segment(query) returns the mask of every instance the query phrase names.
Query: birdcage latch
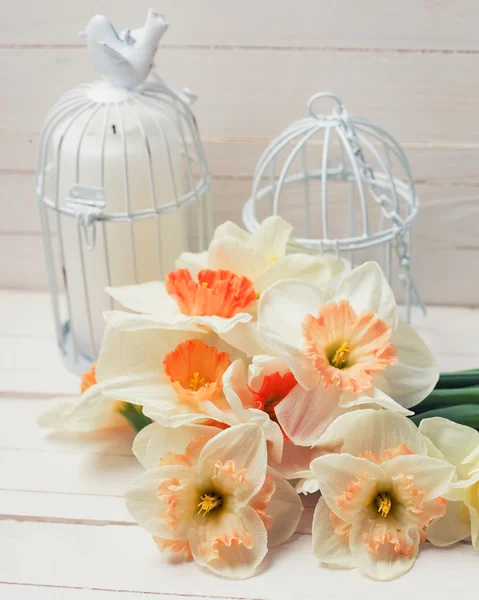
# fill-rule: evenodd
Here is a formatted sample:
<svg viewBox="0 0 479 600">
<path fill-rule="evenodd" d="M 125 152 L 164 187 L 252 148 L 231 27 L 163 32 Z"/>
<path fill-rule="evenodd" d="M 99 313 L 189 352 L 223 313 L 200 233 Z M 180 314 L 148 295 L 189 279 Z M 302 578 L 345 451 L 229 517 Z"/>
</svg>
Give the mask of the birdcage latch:
<svg viewBox="0 0 479 600">
<path fill-rule="evenodd" d="M 86 248 L 91 251 L 94 249 L 96 242 L 96 222 L 102 214 L 106 205 L 106 201 L 104 189 L 100 187 L 93 187 L 78 185 L 74 185 L 69 192 L 66 202 L 67 206 L 73 210 L 76 216 L 79 229 L 82 231 Z"/>
</svg>

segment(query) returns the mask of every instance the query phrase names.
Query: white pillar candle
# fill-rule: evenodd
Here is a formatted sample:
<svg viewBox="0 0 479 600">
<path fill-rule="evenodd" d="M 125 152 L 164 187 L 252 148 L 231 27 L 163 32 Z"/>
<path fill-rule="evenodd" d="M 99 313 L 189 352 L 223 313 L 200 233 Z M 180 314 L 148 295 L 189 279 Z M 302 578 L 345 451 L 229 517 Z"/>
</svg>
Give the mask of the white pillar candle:
<svg viewBox="0 0 479 600">
<path fill-rule="evenodd" d="M 67 131 L 63 128 L 56 132 L 53 147 L 57 147 L 63 134 L 60 152 L 58 206 L 66 206 L 72 186 L 103 187 L 106 203 L 104 214 L 131 214 L 154 209 L 156 200 L 157 207 L 173 202 L 185 192 L 184 161 L 177 126 L 164 112 L 150 105 L 135 93 L 120 91 L 131 95 L 130 101 L 99 105 L 90 121 L 91 109 L 77 117 Z M 174 266 L 174 261 L 187 246 L 184 208 L 154 218 L 136 219 L 132 222 L 96 222 L 96 243 L 93 251 L 86 248 L 85 239 L 79 240 L 77 219 L 63 215 L 59 217 L 64 251 L 64 276 L 70 308 L 70 323 L 80 354 L 88 358 L 94 358 L 99 348 L 104 328 L 102 311 L 111 307 L 110 301 L 104 290 L 106 285 L 116 286 L 158 279 Z M 81 257 L 83 253 L 86 280 L 84 280 Z M 103 183 L 102 178 L 102 155 L 103 159 Z M 169 146 L 168 154 L 165 138 Z"/>
</svg>

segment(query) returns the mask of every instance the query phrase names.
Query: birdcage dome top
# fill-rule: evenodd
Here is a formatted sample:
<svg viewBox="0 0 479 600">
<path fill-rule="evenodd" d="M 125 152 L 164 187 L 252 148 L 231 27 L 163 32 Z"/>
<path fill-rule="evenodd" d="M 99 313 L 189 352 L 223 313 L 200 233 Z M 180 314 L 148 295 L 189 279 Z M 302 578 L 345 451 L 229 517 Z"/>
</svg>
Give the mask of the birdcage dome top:
<svg viewBox="0 0 479 600">
<path fill-rule="evenodd" d="M 48 114 L 41 133 L 37 173 L 37 195 L 46 206 L 60 213 L 80 217 L 82 221 L 128 221 L 134 218 L 146 218 L 176 210 L 201 198 L 208 188 L 211 180 L 200 139 L 196 120 L 190 106 L 197 97 L 188 89 L 177 91 L 167 85 L 156 73 L 153 67 L 154 57 L 160 40 L 169 26 L 164 16 L 149 9 L 144 26 L 118 32 L 104 15 L 94 15 L 80 35 L 85 39 L 92 65 L 103 80 L 84 84 L 64 94 Z M 144 181 L 150 181 L 149 190 L 145 188 Z"/>
<path fill-rule="evenodd" d="M 118 88 L 106 81 L 97 81 L 81 85 L 62 96 L 47 116 L 41 133 L 37 174 L 37 193 L 48 207 L 65 214 L 77 215 L 79 204 L 88 205 L 95 213 L 96 220 L 127 220 L 133 217 L 146 217 L 175 210 L 200 198 L 208 187 L 211 179 L 194 116 L 190 106 L 195 97 L 189 89 L 178 92 L 168 87 L 159 78 L 152 77 L 135 89 Z M 142 165 L 144 177 L 151 180 L 150 202 L 140 210 L 134 210 L 128 198 L 135 193 L 134 180 L 138 175 L 138 161 L 132 162 L 132 157 L 143 156 Z M 124 174 L 124 200 L 121 204 L 108 198 L 108 177 L 114 163 L 122 162 Z M 72 171 L 76 184 L 66 193 L 59 193 L 61 172 Z M 170 192 L 159 197 L 154 182 L 160 177 L 169 182 Z M 158 174 L 160 168 L 164 173 Z"/>
<path fill-rule="evenodd" d="M 337 252 L 358 250 L 389 241 L 408 229 L 418 210 L 418 201 L 408 159 L 399 144 L 382 128 L 363 118 L 352 116 L 336 95 L 329 93 L 319 93 L 309 98 L 307 117 L 291 124 L 268 146 L 258 161 L 253 178 L 252 194 L 243 209 L 243 220 L 248 230 L 255 231 L 266 216 L 279 215 L 290 221 L 294 228 L 290 244 L 292 249 L 305 249 L 313 251 Z M 328 113 L 328 102 L 334 104 Z"/>
</svg>

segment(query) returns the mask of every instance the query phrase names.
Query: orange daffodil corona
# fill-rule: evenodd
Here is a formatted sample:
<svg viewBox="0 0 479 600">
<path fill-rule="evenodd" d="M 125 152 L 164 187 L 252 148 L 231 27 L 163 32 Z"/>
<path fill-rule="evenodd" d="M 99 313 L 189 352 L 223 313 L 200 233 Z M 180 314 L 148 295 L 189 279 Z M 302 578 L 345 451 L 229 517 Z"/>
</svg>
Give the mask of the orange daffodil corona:
<svg viewBox="0 0 479 600">
<path fill-rule="evenodd" d="M 80 401 L 61 402 L 38 418 L 43 427 L 88 431 L 126 423 L 124 416 L 139 430 L 132 449 L 145 471 L 126 491 L 127 506 L 134 519 L 152 535 L 159 550 L 188 558 L 222 576 L 241 579 L 253 575 L 269 547 L 282 543 L 294 533 L 303 508 L 298 493 L 322 492 L 313 521 L 313 550 L 322 562 L 344 568 L 358 567 L 367 575 L 384 581 L 410 570 L 424 539 L 443 546 L 468 537 L 479 548 L 479 434 L 443 419 L 424 420 L 419 429 L 406 417 L 435 386 L 439 373 L 434 358 L 417 333 L 399 319 L 392 290 L 377 264 L 369 262 L 351 271 L 337 258 L 286 253 L 292 227 L 279 217 L 269 217 L 253 235 L 228 222 L 218 227 L 206 253 L 184 253 L 163 281 L 106 290 L 124 309 L 105 312 L 107 327 L 95 368 L 84 376 Z"/>
</svg>

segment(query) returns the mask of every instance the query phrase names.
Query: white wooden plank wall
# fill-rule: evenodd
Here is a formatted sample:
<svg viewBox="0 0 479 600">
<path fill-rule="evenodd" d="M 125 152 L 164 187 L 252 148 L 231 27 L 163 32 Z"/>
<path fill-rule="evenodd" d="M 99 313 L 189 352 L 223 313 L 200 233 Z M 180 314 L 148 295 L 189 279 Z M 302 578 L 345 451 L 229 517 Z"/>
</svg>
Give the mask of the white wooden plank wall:
<svg viewBox="0 0 479 600">
<path fill-rule="evenodd" d="M 316 91 L 336 91 L 353 113 L 366 116 L 391 132 L 408 150 L 423 207 L 415 235 L 415 269 L 423 294 L 430 304 L 479 305 L 479 122 L 479 37 L 477 33 L 479 6 L 476 0 L 373 0 L 332 2 L 327 0 L 274 0 L 226 2 L 220 0 L 104 1 L 18 0 L 3 5 L 0 27 L 0 68 L 2 88 L 0 101 L 0 288 L 45 289 L 46 283 L 34 190 L 35 157 L 39 130 L 47 111 L 62 92 L 94 76 L 84 47 L 77 34 L 95 12 L 104 12 L 120 28 L 140 24 L 150 6 L 164 13 L 172 24 L 157 56 L 158 71 L 175 87 L 189 86 L 200 96 L 196 108 L 213 176 L 217 222 L 229 217 L 239 222 L 242 203 L 249 197 L 253 167 L 266 144 L 290 122 L 305 115 L 305 101 Z"/>
</svg>

